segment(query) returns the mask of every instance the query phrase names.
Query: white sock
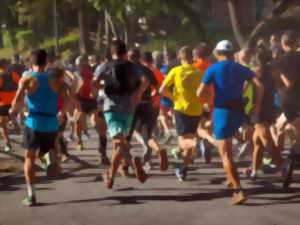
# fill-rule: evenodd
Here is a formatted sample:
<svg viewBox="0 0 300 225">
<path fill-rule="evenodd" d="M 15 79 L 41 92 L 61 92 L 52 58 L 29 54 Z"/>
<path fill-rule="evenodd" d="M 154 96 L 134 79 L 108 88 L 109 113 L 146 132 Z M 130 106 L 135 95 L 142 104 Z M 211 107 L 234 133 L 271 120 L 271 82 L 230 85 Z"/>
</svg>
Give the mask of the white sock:
<svg viewBox="0 0 300 225">
<path fill-rule="evenodd" d="M 35 192 L 34 185 L 27 185 L 27 193 L 29 197 L 31 197 L 35 195 Z"/>
</svg>

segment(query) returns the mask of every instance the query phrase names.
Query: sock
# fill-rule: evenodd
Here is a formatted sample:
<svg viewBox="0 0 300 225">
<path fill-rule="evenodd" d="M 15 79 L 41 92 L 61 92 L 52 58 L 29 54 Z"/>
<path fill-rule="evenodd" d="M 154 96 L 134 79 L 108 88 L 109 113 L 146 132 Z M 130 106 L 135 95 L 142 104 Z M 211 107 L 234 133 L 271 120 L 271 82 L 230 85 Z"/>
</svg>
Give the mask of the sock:
<svg viewBox="0 0 300 225">
<path fill-rule="evenodd" d="M 35 192 L 34 185 L 27 185 L 27 193 L 29 197 L 31 197 L 35 195 Z"/>
<path fill-rule="evenodd" d="M 107 138 L 105 137 L 100 137 L 100 146 L 99 151 L 101 154 L 102 155 L 106 155 L 107 143 Z"/>
</svg>

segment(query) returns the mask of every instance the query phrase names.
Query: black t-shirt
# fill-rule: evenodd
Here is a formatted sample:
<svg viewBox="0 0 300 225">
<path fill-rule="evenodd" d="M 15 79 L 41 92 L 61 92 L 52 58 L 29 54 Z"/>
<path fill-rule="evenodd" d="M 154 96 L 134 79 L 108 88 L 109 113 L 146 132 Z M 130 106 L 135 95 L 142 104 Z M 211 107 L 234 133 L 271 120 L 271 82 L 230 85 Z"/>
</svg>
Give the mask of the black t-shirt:
<svg viewBox="0 0 300 225">
<path fill-rule="evenodd" d="M 158 86 L 158 83 L 153 72 L 148 68 L 145 66 L 141 64 L 137 64 L 141 69 L 148 80 L 149 81 L 149 85 L 147 89 L 144 93 L 141 100 L 143 101 L 141 102 L 150 102 L 152 101 L 151 92 L 151 86 Z"/>
<path fill-rule="evenodd" d="M 298 52 L 288 52 L 290 53 L 285 53 L 278 57 L 276 61 L 277 67 L 282 75 L 286 76 L 287 79 L 292 83 L 292 87 L 288 88 L 284 85 L 282 81 L 280 83 L 278 92 L 281 100 L 282 110 L 286 112 L 294 112 L 294 114 L 300 112 L 300 103 L 299 99 L 300 93 L 300 53 Z"/>
</svg>

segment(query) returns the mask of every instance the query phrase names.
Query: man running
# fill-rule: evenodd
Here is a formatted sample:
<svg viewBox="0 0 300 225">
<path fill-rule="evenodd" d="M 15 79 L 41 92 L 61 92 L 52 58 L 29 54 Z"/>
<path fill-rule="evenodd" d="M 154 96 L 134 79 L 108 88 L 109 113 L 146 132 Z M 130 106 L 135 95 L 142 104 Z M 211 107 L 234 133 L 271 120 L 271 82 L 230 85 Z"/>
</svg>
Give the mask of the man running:
<svg viewBox="0 0 300 225">
<path fill-rule="evenodd" d="M 199 99 L 196 95 L 196 91 L 203 75 L 198 70 L 193 67 L 193 58 L 192 49 L 187 46 L 180 48 L 179 54 L 179 58 L 181 61 L 181 65 L 174 68 L 169 72 L 160 89 L 161 94 L 165 93 L 170 87 L 174 85 L 173 95 L 174 97 L 174 106 L 176 125 L 176 129 L 179 137 L 178 138 L 180 153 L 183 159 L 183 165 L 178 165 L 175 172 L 179 181 L 183 181 L 186 179 L 188 170 L 188 165 L 192 163 L 196 151 L 197 137 L 197 130 L 200 119 L 200 115 L 202 114 L 202 106 L 200 103 Z"/>
<path fill-rule="evenodd" d="M 18 87 L 19 77 L 14 71 L 11 71 L 7 70 L 7 62 L 5 59 L 1 59 L 0 62 L 0 127 L 1 135 L 4 141 L 5 146 L 4 147 L 4 151 L 7 152 L 11 151 L 11 145 L 9 137 L 9 134 L 7 126 L 9 121 L 9 110 L 16 93 Z"/>
<path fill-rule="evenodd" d="M 245 81 L 249 81 L 253 83 L 257 89 L 256 107 L 253 111 L 258 113 L 262 94 L 262 87 L 252 71 L 241 65 L 234 62 L 234 51 L 232 43 L 229 41 L 225 40 L 218 43 L 214 52 L 218 62 L 209 68 L 205 74 L 202 83 L 197 92 L 199 97 L 205 97 L 209 95 L 210 89 L 210 85 L 213 84 L 215 92 L 214 102 L 213 125 L 213 131 L 223 163 L 229 184 L 233 186 L 234 192 L 231 202 L 233 204 L 238 204 L 243 203 L 247 199 L 241 187 L 238 174 L 237 169 L 233 164 L 232 147 L 232 138 L 242 124 L 244 123 L 245 119 L 243 95 L 243 89 Z"/>
<path fill-rule="evenodd" d="M 83 149 L 82 132 L 85 128 L 87 129 L 86 121 L 86 117 L 90 115 L 93 120 L 93 124 L 99 136 L 99 142 L 100 164 L 103 165 L 109 165 L 110 163 L 107 154 L 106 150 L 107 146 L 106 131 L 106 125 L 103 119 L 99 117 L 96 98 L 98 93 L 92 86 L 93 76 L 88 64 L 88 58 L 85 56 L 79 56 L 76 61 L 79 71 L 79 77 L 80 75 L 82 85 L 81 86 L 77 93 L 77 97 L 81 105 L 81 111 L 77 111 L 76 116 L 75 114 L 76 122 L 77 145 L 76 149 L 80 151 Z"/>
<path fill-rule="evenodd" d="M 115 176 L 123 160 L 126 161 L 127 165 L 132 166 L 139 181 L 142 183 L 146 182 L 147 176 L 143 170 L 140 158 L 135 157 L 133 161 L 130 152 L 130 144 L 126 138 L 128 135 L 132 124 L 135 107 L 139 102 L 142 95 L 146 89 L 146 85 L 141 85 L 140 78 L 144 74 L 140 70 L 131 63 L 126 60 L 127 50 L 126 44 L 120 40 L 114 40 L 111 45 L 111 50 L 112 60 L 98 67 L 95 73 L 94 83 L 101 89 L 101 81 L 105 81 L 104 89 L 105 95 L 103 108 L 105 120 L 107 124 L 109 133 L 113 142 L 113 147 L 110 170 L 103 174 L 103 178 L 107 188 L 112 189 L 113 187 Z"/>
<path fill-rule="evenodd" d="M 23 138 L 23 147 L 26 149 L 25 156 L 24 170 L 27 188 L 27 196 L 21 203 L 27 206 L 34 206 L 36 203 L 35 186 L 35 165 L 36 151 L 39 151 L 39 155 L 44 155 L 49 152 L 52 153 L 55 146 L 55 141 L 59 127 L 59 123 L 57 118 L 58 108 L 57 110 L 58 98 L 60 95 L 66 102 L 69 98 L 69 96 L 64 85 L 56 79 L 50 78 L 45 70 L 47 59 L 47 54 L 45 50 L 38 50 L 31 53 L 31 60 L 33 63 L 33 70 L 30 75 L 23 77 L 20 81 L 18 90 L 12 104 L 11 113 L 12 116 L 16 115 L 20 109 L 19 107 L 25 99 L 29 114 L 25 122 L 25 129 Z M 56 167 L 48 167 L 53 169 Z"/>
<path fill-rule="evenodd" d="M 284 52 L 277 60 L 277 65 L 279 72 L 280 82 L 279 93 L 281 104 L 282 114 L 279 118 L 276 125 L 276 126 L 280 136 L 282 132 L 284 132 L 286 125 L 290 125 L 295 135 L 295 143 L 290 154 L 283 167 L 283 185 L 285 188 L 289 186 L 292 180 L 293 169 L 296 163 L 300 162 L 300 104 L 299 100 L 300 92 L 300 78 L 299 74 L 300 68 L 300 54 L 297 50 L 297 36 L 294 31 L 287 31 L 282 35 L 281 42 L 282 48 Z"/>
</svg>

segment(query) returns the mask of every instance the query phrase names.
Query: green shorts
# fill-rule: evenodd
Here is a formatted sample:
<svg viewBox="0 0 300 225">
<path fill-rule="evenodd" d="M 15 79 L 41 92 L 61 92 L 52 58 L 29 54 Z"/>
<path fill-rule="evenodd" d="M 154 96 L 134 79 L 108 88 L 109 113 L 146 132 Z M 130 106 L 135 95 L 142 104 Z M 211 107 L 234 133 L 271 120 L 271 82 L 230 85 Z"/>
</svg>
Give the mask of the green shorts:
<svg viewBox="0 0 300 225">
<path fill-rule="evenodd" d="M 131 114 L 118 112 L 108 111 L 109 112 L 104 112 L 104 116 L 108 129 L 109 134 L 111 138 L 113 138 L 119 135 L 123 135 L 125 138 L 129 133 L 132 125 L 133 119 L 133 115 Z"/>
</svg>

